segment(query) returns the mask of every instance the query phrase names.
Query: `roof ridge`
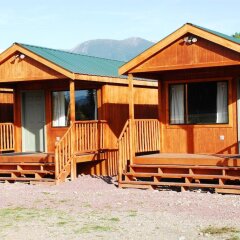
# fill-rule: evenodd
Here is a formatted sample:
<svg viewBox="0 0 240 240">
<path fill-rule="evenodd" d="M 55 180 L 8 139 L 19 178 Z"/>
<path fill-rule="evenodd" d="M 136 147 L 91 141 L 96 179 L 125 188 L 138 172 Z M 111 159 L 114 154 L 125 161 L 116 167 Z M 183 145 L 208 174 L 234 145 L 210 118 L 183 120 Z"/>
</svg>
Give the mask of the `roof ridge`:
<svg viewBox="0 0 240 240">
<path fill-rule="evenodd" d="M 216 35 L 225 39 L 231 41 L 235 43 L 240 44 L 240 39 L 234 37 L 230 35 L 217 31 L 207 28 L 194 24 L 190 23 L 185 23 L 187 24 L 197 28 L 201 29 L 210 33 Z"/>
<path fill-rule="evenodd" d="M 126 62 L 124 61 L 113 59 L 105 58 L 101 57 L 93 56 L 85 54 L 71 52 L 66 50 L 57 49 L 46 47 L 36 45 L 21 43 L 15 42 L 14 44 L 25 46 L 33 47 L 43 49 L 52 50 L 50 51 L 55 51 L 64 52 L 69 54 L 78 55 L 91 58 L 103 59 L 104 60 L 114 61 L 124 63 Z"/>
</svg>

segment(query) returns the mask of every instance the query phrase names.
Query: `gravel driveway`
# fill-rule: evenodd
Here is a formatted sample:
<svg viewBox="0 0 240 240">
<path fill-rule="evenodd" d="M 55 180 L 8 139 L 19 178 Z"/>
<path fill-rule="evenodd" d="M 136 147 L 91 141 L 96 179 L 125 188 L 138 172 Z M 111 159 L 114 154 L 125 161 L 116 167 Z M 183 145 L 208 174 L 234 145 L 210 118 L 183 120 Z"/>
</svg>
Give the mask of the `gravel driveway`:
<svg viewBox="0 0 240 240">
<path fill-rule="evenodd" d="M 240 240 L 240 195 L 225 195 L 206 193 L 200 191 L 184 192 L 183 193 L 167 190 L 162 191 L 154 190 L 118 189 L 114 180 L 81 175 L 76 181 L 63 183 L 57 186 L 29 185 L 20 183 L 10 184 L 4 183 L 0 184 L 0 239 L 14 240 L 19 239 L 29 240 L 36 239 L 72 239 L 154 239 L 174 240 L 215 239 Z"/>
</svg>

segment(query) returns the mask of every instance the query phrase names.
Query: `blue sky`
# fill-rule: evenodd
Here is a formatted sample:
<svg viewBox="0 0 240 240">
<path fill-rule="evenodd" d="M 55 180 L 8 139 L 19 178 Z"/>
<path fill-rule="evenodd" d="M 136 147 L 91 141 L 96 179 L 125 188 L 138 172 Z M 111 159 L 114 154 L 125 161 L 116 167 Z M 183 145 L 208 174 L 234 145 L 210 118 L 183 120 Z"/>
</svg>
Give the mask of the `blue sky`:
<svg viewBox="0 0 240 240">
<path fill-rule="evenodd" d="M 239 18 L 240 0 L 123 0 L 119 1 L 113 0 L 23 0 L 0 0 L 0 51 L 5 49 L 10 46 L 13 42 L 19 42 L 61 49 L 71 49 L 81 42 L 92 39 L 124 39 L 130 37 L 141 37 L 153 41 L 157 41 L 169 34 L 187 22 L 191 22 L 195 24 L 225 33 L 230 35 L 236 32 L 240 32 L 240 22 Z"/>
</svg>

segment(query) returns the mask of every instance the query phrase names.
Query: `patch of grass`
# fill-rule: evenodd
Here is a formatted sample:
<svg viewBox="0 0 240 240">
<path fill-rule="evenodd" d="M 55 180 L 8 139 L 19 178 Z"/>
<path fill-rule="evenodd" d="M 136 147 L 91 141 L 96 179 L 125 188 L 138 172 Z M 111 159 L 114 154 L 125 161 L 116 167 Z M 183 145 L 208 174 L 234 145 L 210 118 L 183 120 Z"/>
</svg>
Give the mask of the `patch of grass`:
<svg viewBox="0 0 240 240">
<path fill-rule="evenodd" d="M 99 219 L 101 220 L 113 222 L 118 222 L 121 220 L 117 217 L 107 218 L 108 217 L 104 218 Z"/>
<path fill-rule="evenodd" d="M 114 222 L 119 222 L 121 220 L 117 217 L 113 217 L 108 220 Z"/>
<path fill-rule="evenodd" d="M 202 233 L 206 234 L 215 235 L 227 234 L 232 233 L 239 233 L 240 231 L 237 229 L 233 227 L 218 227 L 210 226 L 208 227 L 203 229 L 202 232 Z"/>
<path fill-rule="evenodd" d="M 79 234 L 84 233 L 99 232 L 105 232 L 114 230 L 109 226 L 97 225 L 86 225 L 81 228 L 74 231 L 74 233 Z"/>
<path fill-rule="evenodd" d="M 236 236 L 230 236 L 232 237 L 225 239 L 228 240 L 240 240 L 240 237 Z"/>
<path fill-rule="evenodd" d="M 64 200 L 60 200 L 59 203 L 66 203 L 70 201 L 67 199 L 62 199 Z"/>
<path fill-rule="evenodd" d="M 42 192 L 42 194 L 46 195 L 50 195 L 52 193 L 48 192 Z"/>
<path fill-rule="evenodd" d="M 56 224 L 59 226 L 63 226 L 69 223 L 68 221 L 61 221 Z"/>
<path fill-rule="evenodd" d="M 86 202 L 84 202 L 83 205 L 83 207 L 90 208 L 92 207 L 91 204 L 90 204 Z"/>
<path fill-rule="evenodd" d="M 135 210 L 131 210 L 128 215 L 130 217 L 136 217 L 137 215 L 137 211 Z"/>
</svg>

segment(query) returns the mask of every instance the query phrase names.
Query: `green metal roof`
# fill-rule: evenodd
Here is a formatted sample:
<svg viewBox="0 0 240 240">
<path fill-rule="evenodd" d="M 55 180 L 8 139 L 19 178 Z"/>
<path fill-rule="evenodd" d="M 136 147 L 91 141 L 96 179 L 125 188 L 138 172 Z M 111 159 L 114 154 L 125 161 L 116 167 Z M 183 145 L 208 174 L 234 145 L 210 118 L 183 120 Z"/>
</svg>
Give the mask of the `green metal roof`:
<svg viewBox="0 0 240 240">
<path fill-rule="evenodd" d="M 208 32 L 218 36 L 222 38 L 226 39 L 235 43 L 240 44 L 240 39 L 224 34 L 210 29 L 206 28 L 190 23 L 188 23 L 188 24 L 200 29 L 201 29 Z"/>
<path fill-rule="evenodd" d="M 73 53 L 66 51 L 53 49 L 25 44 L 17 43 L 16 44 L 49 61 L 57 65 L 70 72 L 75 73 L 82 74 L 100 76 L 115 77 L 126 78 L 118 74 L 118 68 L 126 62 L 108 59 Z"/>
</svg>

